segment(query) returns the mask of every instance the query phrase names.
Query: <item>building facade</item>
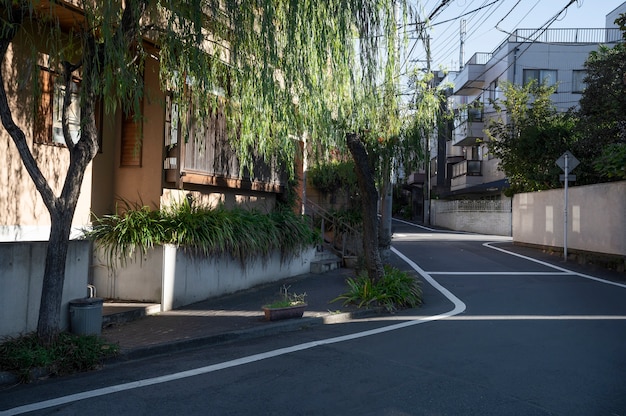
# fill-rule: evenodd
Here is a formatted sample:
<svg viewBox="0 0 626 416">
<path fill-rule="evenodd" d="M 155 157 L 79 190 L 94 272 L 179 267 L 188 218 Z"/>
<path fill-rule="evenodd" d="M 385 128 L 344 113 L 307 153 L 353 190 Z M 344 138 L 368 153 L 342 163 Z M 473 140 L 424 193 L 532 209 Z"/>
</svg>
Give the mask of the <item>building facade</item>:
<svg viewBox="0 0 626 416">
<path fill-rule="evenodd" d="M 146 61 L 143 70 L 144 95 L 140 104 L 141 117 L 125 116 L 120 109 L 110 113 L 101 105 L 97 110 L 99 151 L 86 170 L 73 223 L 72 237 L 79 237 L 83 228 L 91 224 L 93 214 L 101 216 L 115 212 L 118 207 L 139 205 L 157 209 L 189 196 L 203 203 L 215 205 L 219 203 L 231 207 L 237 204 L 269 210 L 284 190 L 287 178 L 282 168 L 273 161 L 255 160 L 255 170 L 241 172 L 239 161 L 229 143 L 224 111 L 219 106 L 204 120 L 186 120 L 196 124 L 188 129 L 189 134 L 182 138 L 180 124 L 183 119 L 172 102 L 170 93 L 163 90 L 159 75 L 158 47 L 151 45 L 155 51 Z M 40 52 L 36 62 L 25 52 L 33 39 L 20 32 L 10 45 L 2 67 L 8 99 L 16 124 L 24 131 L 31 153 L 54 192 L 59 195 L 71 159 L 61 131 L 61 104 L 65 93 L 59 74 L 51 64 L 44 40 L 38 46 Z M 26 170 L 10 136 L 0 128 L 0 210 L 0 242 L 47 241 L 50 231 L 50 218 L 43 201 Z M 63 0 L 55 10 L 61 23 L 79 21 L 83 18 L 82 11 Z M 34 70 L 41 72 L 41 93 L 32 91 L 35 87 L 22 85 L 19 72 Z M 80 132 L 79 106 L 77 101 L 70 109 L 69 125 L 72 136 L 77 139 Z M 81 79 L 76 79 L 73 87 L 80 88 Z"/>
<path fill-rule="evenodd" d="M 558 87 L 551 99 L 559 111 L 566 111 L 577 106 L 584 88 L 584 64 L 590 53 L 598 48 L 599 44 L 612 45 L 622 40 L 621 32 L 614 23 L 615 18 L 626 11 L 626 2 L 606 15 L 606 27 L 595 29 L 578 28 L 568 29 L 518 29 L 505 39 L 492 53 L 475 53 L 459 71 L 449 72 L 440 82 L 454 85 L 449 94 L 448 106 L 454 113 L 454 123 L 430 141 L 430 192 L 433 197 L 447 199 L 499 199 L 503 197 L 502 191 L 507 185 L 506 176 L 498 168 L 499 162 L 488 150 L 487 137 L 484 131 L 490 118 L 495 117 L 495 111 L 491 102 L 503 98 L 502 87 L 504 82 L 523 85 L 533 79 Z"/>
</svg>

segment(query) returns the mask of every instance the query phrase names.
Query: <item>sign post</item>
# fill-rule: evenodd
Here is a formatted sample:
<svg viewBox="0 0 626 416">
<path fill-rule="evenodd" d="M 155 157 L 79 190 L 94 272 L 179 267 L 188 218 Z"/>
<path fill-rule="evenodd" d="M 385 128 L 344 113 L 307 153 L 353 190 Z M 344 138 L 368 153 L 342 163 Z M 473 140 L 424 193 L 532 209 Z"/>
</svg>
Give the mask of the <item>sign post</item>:
<svg viewBox="0 0 626 416">
<path fill-rule="evenodd" d="M 570 175 L 570 172 L 578 166 L 579 162 L 570 151 L 567 151 L 557 159 L 556 164 L 564 171 L 564 175 L 561 175 L 564 181 L 564 234 L 563 241 L 564 261 L 567 261 L 568 253 L 567 254 L 568 220 L 568 186 L 569 180 L 576 180 L 575 175 Z"/>
</svg>

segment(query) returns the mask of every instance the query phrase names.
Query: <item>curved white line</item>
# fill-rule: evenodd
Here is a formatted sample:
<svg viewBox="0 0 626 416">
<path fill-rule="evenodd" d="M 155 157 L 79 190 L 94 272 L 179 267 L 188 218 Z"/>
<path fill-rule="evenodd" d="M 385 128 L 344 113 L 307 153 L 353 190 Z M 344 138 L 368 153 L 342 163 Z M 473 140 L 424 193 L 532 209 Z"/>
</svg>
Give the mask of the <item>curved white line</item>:
<svg viewBox="0 0 626 416">
<path fill-rule="evenodd" d="M 393 218 L 393 221 L 401 222 L 402 223 L 413 226 L 415 227 L 424 229 L 428 231 L 435 231 L 445 233 L 451 231 L 441 230 L 431 228 L 421 225 L 416 224 L 403 220 L 395 218 Z"/>
<path fill-rule="evenodd" d="M 599 278 L 581 273 L 574 271 L 539 260 L 503 249 L 503 248 L 493 246 L 492 244 L 496 244 L 499 242 L 488 242 L 483 244 L 483 246 L 508 254 L 514 256 L 540 264 L 568 274 L 572 274 L 583 278 L 595 281 L 606 284 L 615 286 L 626 289 L 626 285 Z"/>
<path fill-rule="evenodd" d="M 433 316 L 428 316 L 374 329 L 332 338 L 304 343 L 236 359 L 199 368 L 152 378 L 136 381 L 78 393 L 12 408 L 4 411 L 0 411 L 0 415 L 16 415 L 62 405 L 82 400 L 111 394 L 133 389 L 149 386 L 201 375 L 229 368 L 243 365 L 295 352 L 309 349 L 319 346 L 343 342 L 379 334 L 450 317 L 462 313 L 467 307 L 462 301 L 441 285 L 425 272 L 415 263 L 392 246 L 391 250 L 406 262 L 430 284 L 454 304 L 454 309 L 446 313 Z"/>
</svg>

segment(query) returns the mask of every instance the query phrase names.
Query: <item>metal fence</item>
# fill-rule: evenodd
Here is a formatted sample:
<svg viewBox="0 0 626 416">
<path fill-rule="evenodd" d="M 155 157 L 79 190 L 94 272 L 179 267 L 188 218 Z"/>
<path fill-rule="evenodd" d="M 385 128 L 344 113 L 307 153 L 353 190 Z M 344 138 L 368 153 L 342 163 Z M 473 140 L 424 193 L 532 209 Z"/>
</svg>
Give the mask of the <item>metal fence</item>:
<svg viewBox="0 0 626 416">
<path fill-rule="evenodd" d="M 616 28 L 557 28 L 553 29 L 540 30 L 536 29 L 518 29 L 512 33 L 508 40 L 510 42 L 530 42 L 557 43 L 595 43 L 614 42 L 621 39 L 621 31 Z"/>
<path fill-rule="evenodd" d="M 503 200 L 465 200 L 439 201 L 435 206 L 436 213 L 474 212 L 511 212 L 511 199 L 505 199 Z"/>
</svg>

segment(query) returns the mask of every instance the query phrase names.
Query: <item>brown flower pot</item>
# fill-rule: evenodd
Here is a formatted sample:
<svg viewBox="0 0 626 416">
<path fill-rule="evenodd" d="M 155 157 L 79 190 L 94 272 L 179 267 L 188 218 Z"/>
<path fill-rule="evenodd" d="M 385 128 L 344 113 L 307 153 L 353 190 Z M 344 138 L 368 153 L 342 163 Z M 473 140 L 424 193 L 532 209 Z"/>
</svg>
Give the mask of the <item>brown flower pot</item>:
<svg viewBox="0 0 626 416">
<path fill-rule="evenodd" d="M 307 304 L 293 306 L 280 308 L 271 308 L 263 307 L 264 312 L 266 321 L 273 321 L 286 319 L 297 318 L 301 318 L 306 308 Z"/>
</svg>

